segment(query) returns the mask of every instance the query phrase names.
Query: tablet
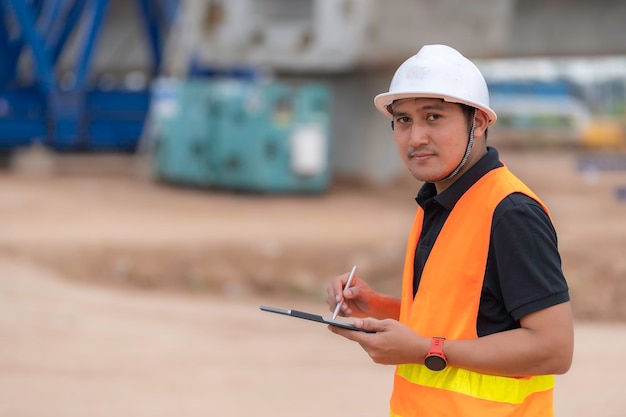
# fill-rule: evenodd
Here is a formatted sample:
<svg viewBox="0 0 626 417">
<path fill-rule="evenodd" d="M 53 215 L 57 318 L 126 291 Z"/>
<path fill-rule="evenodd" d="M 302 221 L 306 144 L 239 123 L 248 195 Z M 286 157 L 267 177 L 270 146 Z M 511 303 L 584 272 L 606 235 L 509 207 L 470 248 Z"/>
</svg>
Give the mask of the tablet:
<svg viewBox="0 0 626 417">
<path fill-rule="evenodd" d="M 290 309 L 286 309 L 261 305 L 260 308 L 263 311 L 275 313 L 289 316 L 312 321 L 318 322 L 351 330 L 364 332 L 367 333 L 375 333 L 375 331 L 362 329 L 354 326 L 352 324 L 337 320 L 322 317 L 322 316 L 304 312 Z"/>
</svg>

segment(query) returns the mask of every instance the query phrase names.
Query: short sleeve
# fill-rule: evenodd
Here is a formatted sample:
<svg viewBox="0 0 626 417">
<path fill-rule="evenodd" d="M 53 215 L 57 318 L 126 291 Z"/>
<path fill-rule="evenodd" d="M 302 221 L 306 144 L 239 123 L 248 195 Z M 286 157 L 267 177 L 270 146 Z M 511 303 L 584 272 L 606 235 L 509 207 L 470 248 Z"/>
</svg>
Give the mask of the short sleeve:
<svg viewBox="0 0 626 417">
<path fill-rule="evenodd" d="M 503 200 L 496 210 L 492 227 L 492 240 L 490 249 L 496 265 L 502 298 L 506 309 L 516 321 L 529 314 L 570 300 L 568 286 L 562 271 L 556 233 L 549 217 L 541 205 L 528 196 L 515 193 Z"/>
</svg>

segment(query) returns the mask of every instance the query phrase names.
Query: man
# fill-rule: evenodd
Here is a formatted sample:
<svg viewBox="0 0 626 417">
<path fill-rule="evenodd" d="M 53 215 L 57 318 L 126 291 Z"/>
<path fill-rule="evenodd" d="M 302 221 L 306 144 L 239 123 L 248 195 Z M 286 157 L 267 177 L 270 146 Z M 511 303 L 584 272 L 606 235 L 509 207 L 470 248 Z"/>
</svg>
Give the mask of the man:
<svg viewBox="0 0 626 417">
<path fill-rule="evenodd" d="M 486 146 L 487 128 L 496 121 L 497 115 L 489 106 L 488 90 L 483 76 L 474 64 L 454 49 L 441 45 L 428 45 L 403 63 L 395 73 L 388 92 L 374 98 L 377 109 L 392 120 L 394 138 L 401 157 L 414 177 L 424 183 L 416 198 L 418 206 L 407 249 L 403 278 L 401 299 L 377 293 L 356 275 L 350 288 L 344 288 L 347 275 L 336 277 L 327 289 L 327 302 L 331 310 L 343 299 L 340 315 L 356 317 L 355 325 L 377 333 L 365 333 L 330 326 L 331 331 L 360 344 L 376 363 L 397 365 L 390 405 L 392 416 L 553 416 L 553 374 L 567 373 L 573 357 L 573 326 L 567 285 L 562 273 L 555 232 L 547 209 L 538 197 L 501 163 L 496 149 Z"/>
</svg>

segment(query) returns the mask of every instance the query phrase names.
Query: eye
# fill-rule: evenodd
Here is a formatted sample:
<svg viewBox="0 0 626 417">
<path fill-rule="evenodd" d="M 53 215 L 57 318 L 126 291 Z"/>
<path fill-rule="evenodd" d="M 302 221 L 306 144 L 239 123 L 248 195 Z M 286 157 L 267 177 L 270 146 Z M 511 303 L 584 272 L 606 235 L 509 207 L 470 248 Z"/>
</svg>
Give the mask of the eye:
<svg viewBox="0 0 626 417">
<path fill-rule="evenodd" d="M 435 121 L 441 117 L 439 114 L 435 114 L 431 113 L 427 115 L 426 120 L 431 121 Z"/>
<path fill-rule="evenodd" d="M 410 122 L 410 118 L 406 116 L 400 116 L 402 117 L 397 117 L 395 120 L 395 122 L 399 124 L 406 123 Z"/>
</svg>

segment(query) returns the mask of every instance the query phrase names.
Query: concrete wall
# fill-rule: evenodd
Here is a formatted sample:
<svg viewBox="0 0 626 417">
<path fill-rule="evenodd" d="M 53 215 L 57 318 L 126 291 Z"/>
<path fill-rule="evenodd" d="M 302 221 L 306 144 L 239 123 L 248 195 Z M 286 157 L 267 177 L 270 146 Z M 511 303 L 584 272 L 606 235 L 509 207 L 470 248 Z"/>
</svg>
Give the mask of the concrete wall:
<svg viewBox="0 0 626 417">
<path fill-rule="evenodd" d="M 514 4 L 512 25 L 508 36 L 509 40 L 504 50 L 505 54 L 510 56 L 583 55 L 626 54 L 626 25 L 624 21 L 626 14 L 626 2 L 621 0 L 518 0 Z"/>
<path fill-rule="evenodd" d="M 368 13 L 350 12 L 366 20 L 355 26 L 356 30 L 363 30 L 362 38 L 354 37 L 352 45 L 359 50 L 349 56 L 352 66 L 343 61 L 329 71 L 322 70 L 323 63 L 289 70 L 283 63 L 299 61 L 297 56 L 291 57 L 275 68 L 280 76 L 303 76 L 303 70 L 312 79 L 322 79 L 334 86 L 335 96 L 333 163 L 337 173 L 362 176 L 374 182 L 384 183 L 395 178 L 403 168 L 396 154 L 388 121 L 374 109 L 372 102 L 375 95 L 386 90 L 397 65 L 426 43 L 447 43 L 472 58 L 508 57 L 512 56 L 626 54 L 626 26 L 622 23 L 626 12 L 626 2 L 622 0 L 480 0 L 469 2 L 465 0 L 444 0 L 436 2 L 425 0 L 356 0 L 351 6 L 368 5 Z M 143 25 L 138 19 L 136 2 L 127 0 L 113 0 L 95 64 L 95 71 L 122 74 L 145 67 L 149 61 Z M 331 3 L 323 0 L 327 11 Z M 268 54 L 265 64 L 272 64 Z M 229 0 L 221 4 L 238 3 Z M 262 0 L 255 0 L 256 8 Z"/>
<path fill-rule="evenodd" d="M 455 47 L 471 58 L 481 58 L 522 56 L 626 54 L 626 26 L 623 22 L 626 11 L 626 0 L 478 0 L 470 2 L 463 0 L 443 0 L 435 2 L 427 0 L 358 0 L 352 2 L 352 31 L 339 31 L 332 28 L 326 30 L 335 36 L 335 44 L 349 42 L 336 36 L 342 35 L 350 36 L 350 49 L 358 49 L 358 53 L 346 52 L 351 54 L 352 66 L 343 61 L 341 66 L 328 66 L 336 72 L 358 70 L 364 64 L 376 67 L 395 65 L 424 44 L 433 43 L 445 43 Z M 96 71 L 127 71 L 145 68 L 149 61 L 149 56 L 143 24 L 139 19 L 136 0 L 111 0 L 95 63 Z M 281 62 L 293 61 L 292 67 L 307 54 L 295 54 L 291 57 L 275 57 L 279 71 Z M 331 10 L 328 0 L 318 0 L 326 14 Z M 314 64 L 308 62 L 308 71 L 322 69 L 324 63 Z M 251 0 L 229 0 L 223 4 L 245 3 Z M 272 64 L 271 47 L 264 61 Z M 256 7 L 270 0 L 255 0 Z M 214 39 L 208 38 L 202 42 L 210 46 Z M 320 59 L 325 59 L 321 50 L 315 55 Z M 248 47 L 250 58 L 256 51 Z M 206 3 L 210 0 L 186 0 Z M 305 4 L 316 4 L 311 0 L 306 0 Z M 245 51 L 238 54 L 245 60 Z M 332 53 L 342 52 L 339 47 Z M 280 52 L 279 46 L 272 50 Z M 329 61 L 334 57 L 326 56 Z"/>
<path fill-rule="evenodd" d="M 362 177 L 374 183 L 385 183 L 395 179 L 401 166 L 394 142 L 389 120 L 375 109 L 373 99 L 375 95 L 388 90 L 390 80 L 393 74 L 390 70 L 381 72 L 361 72 L 334 77 L 332 84 L 335 96 L 334 104 L 336 109 L 333 120 L 333 161 L 335 172 Z"/>
</svg>

